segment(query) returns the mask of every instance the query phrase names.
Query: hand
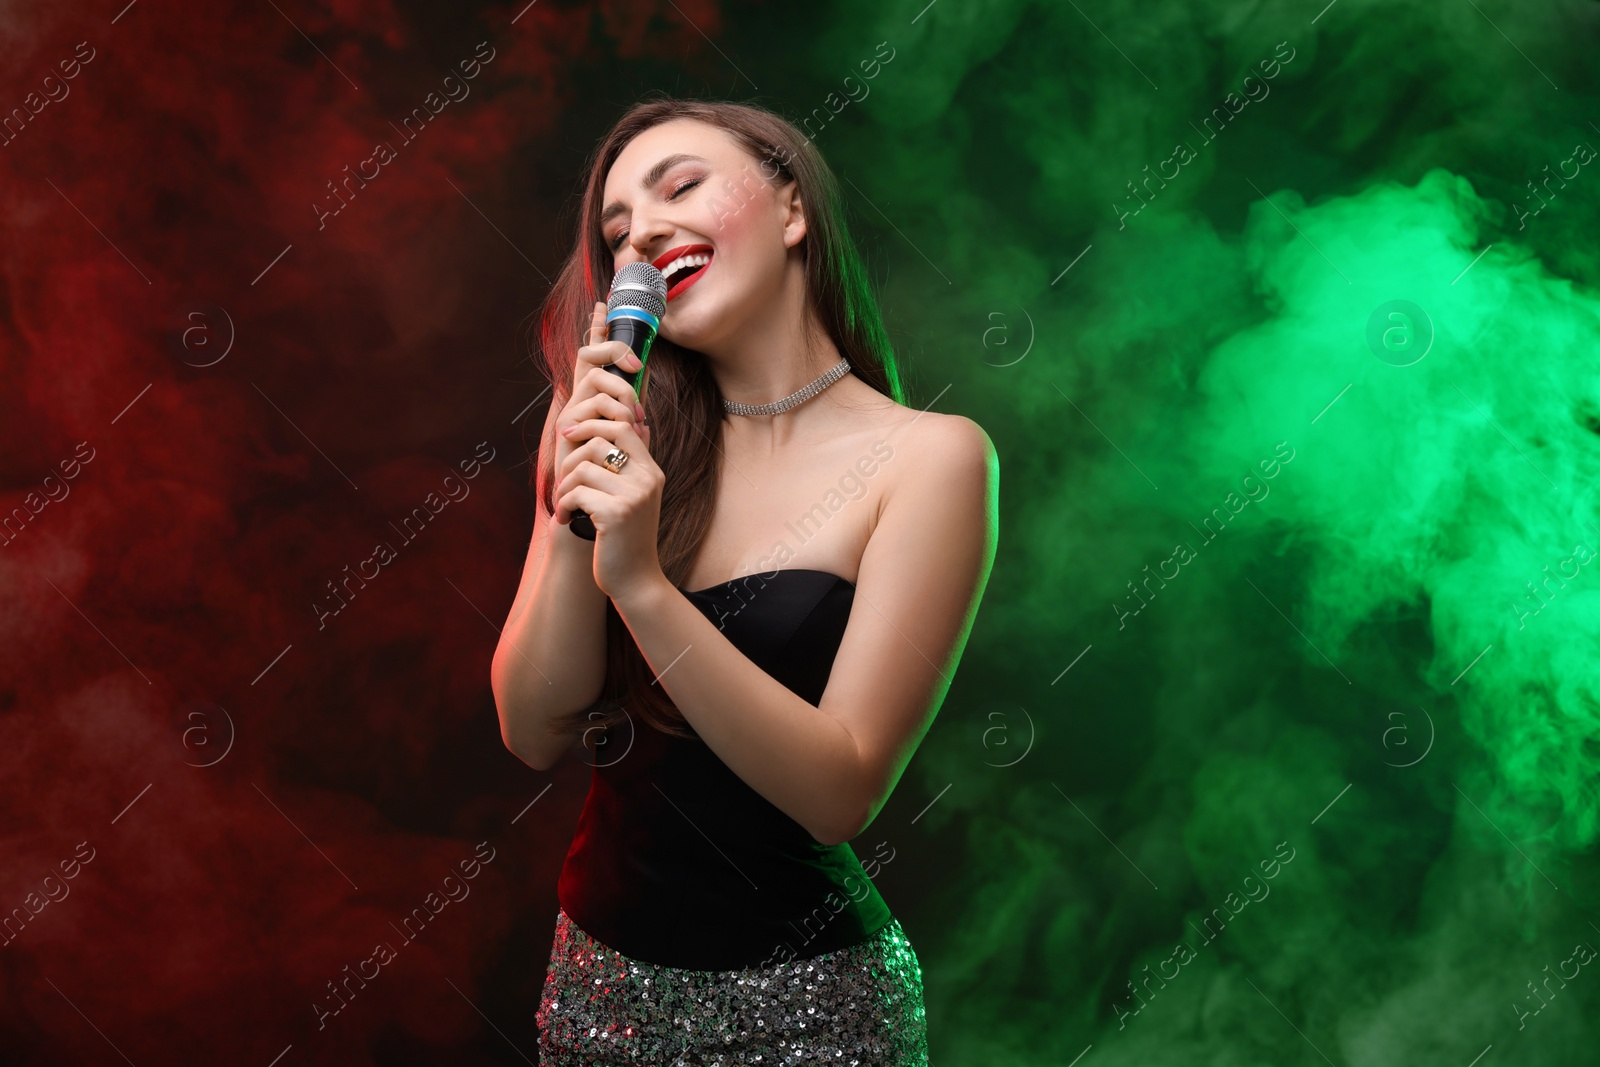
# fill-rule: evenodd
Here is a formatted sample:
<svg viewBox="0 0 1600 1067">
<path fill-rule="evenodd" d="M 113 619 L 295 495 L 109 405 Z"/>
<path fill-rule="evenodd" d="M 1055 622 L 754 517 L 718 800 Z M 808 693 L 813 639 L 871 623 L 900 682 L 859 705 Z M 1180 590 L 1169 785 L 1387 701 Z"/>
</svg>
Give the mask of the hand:
<svg viewBox="0 0 1600 1067">
<path fill-rule="evenodd" d="M 633 372 L 641 364 L 623 342 L 607 340 L 606 305 L 598 301 L 593 310 L 586 344 L 577 350 L 572 387 L 568 401 L 558 414 L 555 447 L 555 464 L 558 472 L 574 448 L 585 440 L 584 436 L 574 437 L 560 432 L 579 423 L 595 419 L 611 419 L 642 422 L 644 413 L 634 389 L 621 377 L 604 368 L 612 364 Z M 571 518 L 558 510 L 554 518 L 564 525 Z M 649 440 L 646 426 L 645 441 Z"/>
<path fill-rule="evenodd" d="M 573 510 L 586 511 L 596 528 L 593 561 L 595 584 L 614 600 L 630 588 L 662 576 L 656 545 L 664 474 L 648 452 L 649 428 L 642 425 L 643 410 L 628 383 L 603 368 L 612 361 L 630 370 L 638 363 L 623 343 L 606 341 L 605 306 L 598 303 L 591 321 L 590 344 L 579 349 L 573 396 L 558 417 L 554 521 L 569 524 Z M 604 466 L 604 456 L 615 447 L 629 454 L 619 474 Z"/>
</svg>

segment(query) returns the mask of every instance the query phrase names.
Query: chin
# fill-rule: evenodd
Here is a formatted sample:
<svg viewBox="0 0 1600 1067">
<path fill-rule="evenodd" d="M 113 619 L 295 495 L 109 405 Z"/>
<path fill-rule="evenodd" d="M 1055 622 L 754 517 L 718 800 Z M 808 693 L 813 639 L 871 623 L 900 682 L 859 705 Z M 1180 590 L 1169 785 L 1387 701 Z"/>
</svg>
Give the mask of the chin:
<svg viewBox="0 0 1600 1067">
<path fill-rule="evenodd" d="M 709 331 L 698 327 L 694 324 L 679 323 L 670 328 L 664 327 L 659 331 L 659 336 L 682 348 L 703 353 L 715 346 L 718 338 Z"/>
<path fill-rule="evenodd" d="M 660 336 L 681 347 L 702 352 L 724 340 L 729 330 L 729 324 L 738 318 L 727 310 L 712 306 L 711 300 L 687 306 L 670 305 L 659 331 Z"/>
</svg>

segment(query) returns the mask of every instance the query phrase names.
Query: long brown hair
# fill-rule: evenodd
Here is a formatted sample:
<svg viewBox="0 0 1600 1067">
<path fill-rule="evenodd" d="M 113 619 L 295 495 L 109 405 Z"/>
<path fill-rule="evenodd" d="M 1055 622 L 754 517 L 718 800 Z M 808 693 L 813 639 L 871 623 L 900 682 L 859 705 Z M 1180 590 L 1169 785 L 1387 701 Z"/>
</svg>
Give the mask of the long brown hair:
<svg viewBox="0 0 1600 1067">
<path fill-rule="evenodd" d="M 563 407 L 570 396 L 577 348 L 584 343 L 594 304 L 609 292 L 614 263 L 599 222 L 606 176 L 620 153 L 642 131 L 672 119 L 693 119 L 726 131 L 761 165 L 763 176 L 780 188 L 795 180 L 808 227 L 800 243 L 809 304 L 832 342 L 851 364 L 851 373 L 896 402 L 904 403 L 903 388 L 881 313 L 847 226 L 838 181 L 811 141 L 787 120 L 758 104 L 661 98 L 639 101 L 622 116 L 592 154 L 581 202 L 577 239 L 541 309 L 538 343 L 533 354 L 553 385 L 551 404 Z M 702 355 L 657 336 L 649 352 L 649 376 L 644 401 L 651 430 L 650 454 L 665 474 L 658 532 L 658 557 L 669 581 L 683 583 L 711 521 L 718 488 L 723 413 L 721 392 Z M 607 672 L 601 697 L 593 704 L 551 723 L 554 733 L 602 732 L 634 720 L 629 708 L 649 727 L 682 738 L 698 737 L 660 686 L 613 604 L 607 600 Z M 547 513 L 554 514 L 554 450 L 543 450 L 535 472 L 538 495 Z"/>
</svg>

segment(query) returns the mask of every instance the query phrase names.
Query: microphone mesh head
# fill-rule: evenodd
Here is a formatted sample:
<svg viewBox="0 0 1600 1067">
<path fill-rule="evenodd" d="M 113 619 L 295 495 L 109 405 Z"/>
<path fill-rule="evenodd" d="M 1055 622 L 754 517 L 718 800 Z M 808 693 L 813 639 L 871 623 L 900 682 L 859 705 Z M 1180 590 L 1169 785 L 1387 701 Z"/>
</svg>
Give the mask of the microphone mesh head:
<svg viewBox="0 0 1600 1067">
<path fill-rule="evenodd" d="M 608 311 L 614 311 L 620 307 L 635 307 L 643 309 L 659 319 L 665 315 L 667 283 L 661 271 L 650 263 L 637 262 L 625 265 L 616 274 L 607 301 Z"/>
</svg>

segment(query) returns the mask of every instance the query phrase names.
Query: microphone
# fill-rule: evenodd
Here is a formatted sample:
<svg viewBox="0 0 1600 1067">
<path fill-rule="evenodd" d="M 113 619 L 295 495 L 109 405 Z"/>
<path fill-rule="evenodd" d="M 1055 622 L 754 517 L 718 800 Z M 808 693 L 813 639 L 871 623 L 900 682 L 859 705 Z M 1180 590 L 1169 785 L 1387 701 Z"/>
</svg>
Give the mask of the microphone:
<svg viewBox="0 0 1600 1067">
<path fill-rule="evenodd" d="M 643 366 L 636 372 L 626 371 L 614 363 L 606 365 L 605 370 L 622 378 L 633 387 L 642 404 L 648 379 L 648 354 L 666 310 L 667 283 L 661 271 L 650 263 L 637 262 L 624 265 L 615 275 L 607 302 L 608 340 L 620 340 L 637 356 Z M 593 522 L 585 512 L 574 509 L 569 526 L 579 538 L 594 541 L 597 535 Z"/>
</svg>

